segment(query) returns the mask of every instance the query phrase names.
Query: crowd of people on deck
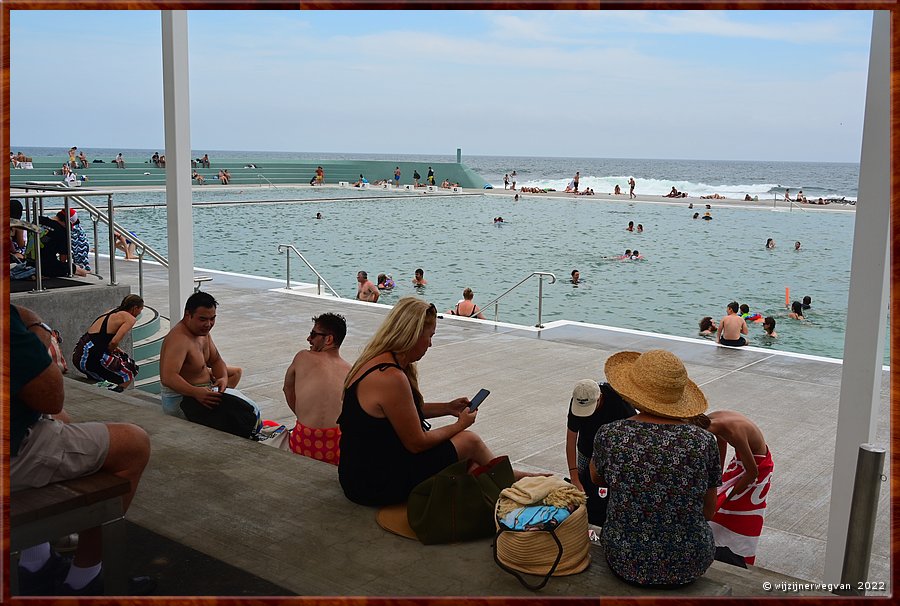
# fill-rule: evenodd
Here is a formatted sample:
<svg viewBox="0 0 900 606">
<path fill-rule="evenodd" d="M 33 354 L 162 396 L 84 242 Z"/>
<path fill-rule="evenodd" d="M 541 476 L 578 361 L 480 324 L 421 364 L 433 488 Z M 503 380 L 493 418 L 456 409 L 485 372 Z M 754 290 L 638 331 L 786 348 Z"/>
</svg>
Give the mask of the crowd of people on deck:
<svg viewBox="0 0 900 606">
<path fill-rule="evenodd" d="M 639 586 L 677 588 L 701 577 L 716 558 L 742 567 L 754 563 L 774 464 L 762 431 L 750 418 L 731 410 L 709 411 L 707 399 L 676 355 L 666 350 L 620 351 L 605 359 L 604 380 L 584 379 L 575 384 L 568 402 L 565 453 L 571 483 L 585 493 L 589 522 L 603 529 L 599 537 L 610 569 L 623 580 Z M 415 269 L 411 283 L 419 296 L 404 296 L 395 303 L 373 335 L 356 335 L 367 342 L 352 365 L 340 355 L 349 328 L 345 316 L 325 310 L 312 318 L 307 344 L 287 365 L 282 388 L 285 403 L 297 420 L 283 431 L 285 450 L 336 467 L 336 479 L 348 500 L 375 508 L 404 502 L 417 485 L 457 461 L 468 460 L 472 468 L 492 462 L 496 454 L 472 428 L 478 416 L 465 395 L 445 402 L 425 402 L 416 365 L 429 351 L 441 317 L 435 305 L 421 298 L 427 284 L 422 267 Z M 150 455 L 150 437 L 135 424 L 73 423 L 64 412 L 63 365 L 54 356 L 54 332 L 34 311 L 11 305 L 11 486 L 14 491 L 105 469 L 132 481 L 124 506 L 128 508 Z M 225 406 L 249 408 L 255 418 L 247 437 L 262 438 L 268 435 L 258 404 L 237 389 L 243 375 L 242 367 L 228 365 L 212 338 L 219 302 L 210 294 L 199 290 L 186 299 L 181 319 L 170 328 L 160 351 L 160 407 L 162 413 L 199 423 Z M 142 297 L 130 294 L 116 307 L 91 320 L 70 355 L 74 368 L 102 387 L 118 393 L 132 386 L 139 367 L 121 345 L 145 307 Z M 69 564 L 45 543 L 23 550 L 19 572 L 24 595 L 52 591 L 59 595 L 96 595 L 102 592 L 102 566 L 96 537 L 89 531 L 78 545 L 83 554 Z M 48 232 L 39 250 L 45 275 L 69 275 L 66 229 L 70 229 L 75 272 L 90 273 L 85 237 L 75 210 L 40 219 Z M 760 322 L 766 339 L 777 339 L 775 317 L 751 312 L 749 305 L 731 301 L 718 324 L 708 315 L 699 320 L 700 334 L 732 348 L 747 345 L 748 324 Z M 397 286 L 390 273 L 379 273 L 375 285 L 359 270 L 356 300 L 373 304 Z M 68 458 L 74 443 L 87 455 L 56 475 L 35 474 L 49 452 Z M 471 287 L 464 287 L 461 299 L 444 313 L 450 316 L 485 320 Z M 12 229 L 10 239 L 16 263 L 28 266 L 23 229 Z M 809 296 L 790 303 L 789 319 L 803 321 L 813 302 Z M 136 595 L 152 592 L 155 583 L 149 577 L 135 577 L 129 589 Z M 116 246 L 133 258 L 135 242 L 116 231 Z M 640 251 L 628 248 L 617 260 L 641 260 Z M 625 231 L 641 234 L 645 226 L 630 220 Z M 310 185 L 324 184 L 324 170 L 319 166 Z M 452 421 L 432 429 L 429 419 L 445 417 Z M 590 195 L 591 188 L 578 192 L 578 172 L 571 184 L 573 193 Z M 582 284 L 581 271 L 572 269 L 571 284 Z M 21 218 L 21 203 L 11 206 L 13 218 Z M 219 170 L 219 182 L 228 184 L 228 170 Z M 515 470 L 516 479 L 541 475 Z M 504 183 L 517 186 L 515 170 Z M 210 168 L 207 154 L 197 164 Z M 768 238 L 765 249 L 775 249 L 774 239 Z M 727 446 L 735 453 L 726 461 Z"/>
</svg>

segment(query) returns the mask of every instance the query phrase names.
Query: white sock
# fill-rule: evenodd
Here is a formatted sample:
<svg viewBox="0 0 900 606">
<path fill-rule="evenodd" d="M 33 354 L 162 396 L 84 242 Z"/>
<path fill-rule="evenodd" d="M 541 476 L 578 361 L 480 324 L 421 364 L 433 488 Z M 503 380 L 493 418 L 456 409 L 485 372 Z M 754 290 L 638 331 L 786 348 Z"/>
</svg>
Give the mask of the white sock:
<svg viewBox="0 0 900 606">
<path fill-rule="evenodd" d="M 65 583 L 74 590 L 80 590 L 88 584 L 100 573 L 102 564 L 98 562 L 96 565 L 84 568 L 73 565 L 70 568 Z"/>
<path fill-rule="evenodd" d="M 30 572 L 36 572 L 42 568 L 50 558 L 51 553 L 49 541 L 38 545 L 24 549 L 20 553 L 19 565 Z"/>
</svg>

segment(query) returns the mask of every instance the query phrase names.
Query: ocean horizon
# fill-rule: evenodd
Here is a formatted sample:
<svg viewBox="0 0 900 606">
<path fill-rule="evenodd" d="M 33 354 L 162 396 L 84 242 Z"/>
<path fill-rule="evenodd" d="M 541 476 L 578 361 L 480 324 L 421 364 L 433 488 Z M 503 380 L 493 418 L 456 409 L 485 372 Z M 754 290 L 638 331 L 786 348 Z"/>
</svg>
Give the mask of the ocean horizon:
<svg viewBox="0 0 900 606">
<path fill-rule="evenodd" d="M 716 194 L 732 199 L 743 199 L 745 195 L 756 196 L 761 200 L 783 199 L 785 191 L 789 189 L 793 198 L 800 189 L 809 199 L 826 198 L 857 202 L 860 163 L 658 159 L 552 157 L 497 155 L 467 155 L 463 149 L 462 162 L 481 176 L 493 187 L 503 187 L 504 175 L 517 172 L 517 186 L 534 187 L 563 191 L 576 172 L 580 172 L 580 189 L 590 187 L 598 193 L 611 193 L 617 184 L 626 191 L 629 177 L 635 178 L 637 194 L 666 195 L 673 187 L 694 197 Z M 192 151 L 192 158 L 208 153 L 214 166 L 216 160 L 260 162 L 272 161 L 279 162 L 329 160 L 380 160 L 427 163 L 456 161 L 455 150 L 448 154 L 388 154 L 345 152 L 296 152 L 249 150 L 220 150 L 198 149 Z M 97 158 L 109 161 L 120 151 L 128 162 L 149 162 L 150 156 L 163 148 L 81 148 L 91 160 Z M 12 150 L 37 158 L 66 157 L 68 147 L 11 146 Z"/>
</svg>

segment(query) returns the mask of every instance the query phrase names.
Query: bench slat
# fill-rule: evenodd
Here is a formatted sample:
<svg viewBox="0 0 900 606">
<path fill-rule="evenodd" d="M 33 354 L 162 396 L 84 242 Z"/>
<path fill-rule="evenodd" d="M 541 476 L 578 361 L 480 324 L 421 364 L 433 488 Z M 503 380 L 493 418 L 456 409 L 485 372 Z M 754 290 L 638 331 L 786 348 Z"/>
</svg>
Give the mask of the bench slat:
<svg viewBox="0 0 900 606">
<path fill-rule="evenodd" d="M 15 526 L 77 508 L 86 506 L 112 498 L 127 494 L 130 488 L 129 480 L 104 472 L 98 472 L 89 476 L 52 484 L 39 488 L 28 489 L 11 493 L 10 498 L 10 525 Z"/>
</svg>

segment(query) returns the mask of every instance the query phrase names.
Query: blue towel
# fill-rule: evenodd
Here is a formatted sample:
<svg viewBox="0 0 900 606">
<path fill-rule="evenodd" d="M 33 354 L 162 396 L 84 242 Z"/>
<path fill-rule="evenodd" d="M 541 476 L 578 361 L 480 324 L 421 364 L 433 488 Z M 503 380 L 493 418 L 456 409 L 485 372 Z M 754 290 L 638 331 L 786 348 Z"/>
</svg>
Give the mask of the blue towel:
<svg viewBox="0 0 900 606">
<path fill-rule="evenodd" d="M 512 530 L 526 530 L 547 529 L 558 526 L 570 515 L 569 509 L 552 506 L 543 506 L 533 505 L 515 509 L 507 514 L 500 522 L 505 527 Z"/>
</svg>

